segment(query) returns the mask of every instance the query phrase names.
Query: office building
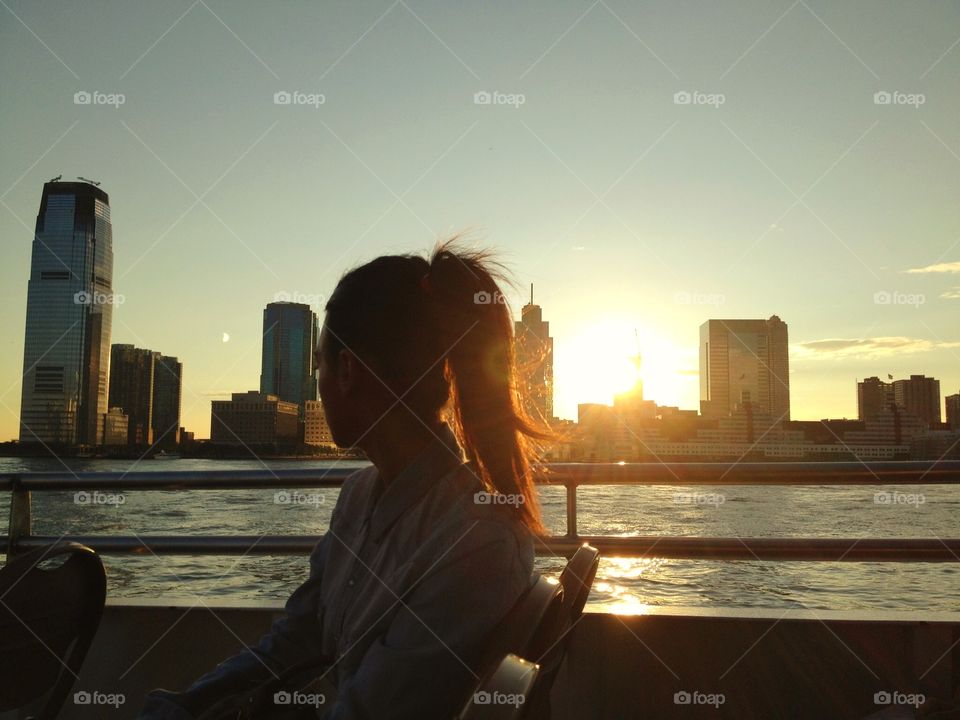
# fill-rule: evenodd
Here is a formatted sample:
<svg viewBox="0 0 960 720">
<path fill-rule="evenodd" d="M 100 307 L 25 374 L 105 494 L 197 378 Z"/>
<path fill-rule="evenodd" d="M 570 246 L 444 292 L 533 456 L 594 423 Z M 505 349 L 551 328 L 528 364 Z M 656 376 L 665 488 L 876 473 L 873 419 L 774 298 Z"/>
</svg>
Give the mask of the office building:
<svg viewBox="0 0 960 720">
<path fill-rule="evenodd" d="M 119 408 L 111 407 L 103 417 L 104 426 L 103 429 L 103 445 L 107 447 L 123 446 L 127 444 L 128 433 L 129 429 L 129 417 Z"/>
<path fill-rule="evenodd" d="M 318 390 L 315 361 L 315 354 L 319 340 L 319 329 L 317 316 L 307 304 L 284 302 L 275 302 L 267 305 L 263 314 L 263 336 L 260 393 L 278 396 L 280 400 L 298 405 L 300 416 L 303 420 L 306 403 L 318 399 Z"/>
<path fill-rule="evenodd" d="M 916 416 L 930 428 L 941 423 L 940 392 L 939 380 L 921 375 L 911 375 L 909 379 L 897 380 L 893 382 L 894 401 L 898 407 Z"/>
<path fill-rule="evenodd" d="M 335 446 L 329 426 L 327 422 L 321 401 L 317 400 L 306 401 L 305 412 L 304 444 L 320 447 L 331 447 Z"/>
<path fill-rule="evenodd" d="M 276 395 L 261 393 L 254 390 L 243 393 L 233 393 L 230 401 L 212 401 L 211 442 L 238 445 L 268 445 L 295 444 L 299 437 L 298 404 L 281 400 Z"/>
<path fill-rule="evenodd" d="M 960 392 L 946 397 L 945 401 L 946 411 L 946 424 L 952 429 L 960 429 Z"/>
<path fill-rule="evenodd" d="M 865 420 L 870 419 L 882 411 L 890 408 L 895 402 L 894 398 L 893 383 L 886 382 L 877 377 L 869 377 L 857 383 L 858 420 Z"/>
<path fill-rule="evenodd" d="M 773 416 L 777 421 L 790 419 L 788 330 L 785 322 L 775 315 L 766 320 L 709 320 L 700 326 L 700 390 L 701 412 L 704 416 L 713 418 L 728 417 L 745 402 L 750 402 L 755 413 Z"/>
<path fill-rule="evenodd" d="M 543 320 L 542 307 L 533 303 L 533 286 L 531 283 L 530 302 L 521 308 L 521 320 L 515 322 L 515 353 L 519 377 L 518 381 L 528 413 L 547 422 L 552 422 L 554 410 L 553 403 L 553 339 L 550 335 L 549 322 Z"/>
<path fill-rule="evenodd" d="M 128 445 L 151 445 L 153 441 L 153 399 L 155 376 L 155 359 L 160 354 L 151 350 L 137 348 L 129 344 L 113 344 L 111 352 L 111 364 L 109 388 L 109 404 L 111 408 L 118 408 L 128 416 Z"/>
<path fill-rule="evenodd" d="M 173 449 L 180 443 L 180 419 L 182 395 L 182 365 L 177 358 L 158 354 L 155 358 L 154 381 L 152 412 L 152 423 L 154 443 L 161 449 Z"/>
<path fill-rule="evenodd" d="M 103 418 L 108 408 L 108 370 L 114 298 L 112 283 L 113 259 L 109 198 L 106 192 L 88 182 L 59 182 L 59 178 L 44 184 L 32 247 L 31 272 L 28 284 L 19 438 L 22 443 L 95 446 L 102 444 Z"/>
</svg>

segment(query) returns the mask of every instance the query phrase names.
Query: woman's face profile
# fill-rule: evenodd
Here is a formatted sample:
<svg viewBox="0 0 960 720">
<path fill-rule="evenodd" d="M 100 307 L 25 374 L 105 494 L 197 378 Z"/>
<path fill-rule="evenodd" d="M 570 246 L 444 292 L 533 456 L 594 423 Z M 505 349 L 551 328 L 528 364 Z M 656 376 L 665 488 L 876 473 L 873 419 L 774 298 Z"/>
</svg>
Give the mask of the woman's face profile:
<svg viewBox="0 0 960 720">
<path fill-rule="evenodd" d="M 332 367 L 328 360 L 328 345 L 330 337 L 325 323 L 321 330 L 316 353 L 316 361 L 319 393 L 326 419 L 330 429 L 333 440 L 340 447 L 351 447 L 354 442 L 353 433 L 349 431 L 350 421 L 350 413 L 344 397 L 343 387 L 340 380 L 344 369 Z"/>
</svg>

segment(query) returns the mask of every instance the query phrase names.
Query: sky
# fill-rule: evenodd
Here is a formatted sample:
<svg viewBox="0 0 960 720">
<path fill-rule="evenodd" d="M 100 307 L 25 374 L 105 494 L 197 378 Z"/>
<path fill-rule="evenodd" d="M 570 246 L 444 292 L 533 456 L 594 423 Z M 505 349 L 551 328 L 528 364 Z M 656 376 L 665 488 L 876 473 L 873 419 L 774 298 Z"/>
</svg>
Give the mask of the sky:
<svg viewBox="0 0 960 720">
<path fill-rule="evenodd" d="M 56 176 L 94 178 L 111 197 L 115 262 L 113 340 L 177 355 L 184 364 L 183 424 L 200 438 L 209 436 L 210 400 L 258 387 L 263 306 L 282 293 L 321 307 L 343 271 L 383 253 L 426 252 L 437 239 L 459 232 L 499 252 L 518 282 L 507 298 L 517 316 L 533 284 L 555 342 L 555 414 L 576 420 L 577 402 L 608 402 L 623 383 L 622 365 L 639 350 L 646 396 L 661 404 L 698 407 L 697 330 L 707 318 L 781 318 L 790 326 L 792 418 L 856 417 L 856 379 L 924 373 L 940 378 L 942 395 L 960 392 L 960 50 L 960 6 L 953 2 L 626 2 L 622 0 L 460 4 L 406 0 L 339 4 L 227 2 L 0 2 L 0 6 L 0 300 L 0 441 L 17 435 L 31 241 L 43 183 Z"/>
</svg>

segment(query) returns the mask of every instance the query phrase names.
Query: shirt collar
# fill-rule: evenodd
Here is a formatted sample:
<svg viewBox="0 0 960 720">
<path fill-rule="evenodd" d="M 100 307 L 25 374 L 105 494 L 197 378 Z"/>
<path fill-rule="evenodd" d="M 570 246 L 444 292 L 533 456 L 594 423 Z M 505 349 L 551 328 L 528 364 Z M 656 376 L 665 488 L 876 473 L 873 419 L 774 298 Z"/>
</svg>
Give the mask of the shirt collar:
<svg viewBox="0 0 960 720">
<path fill-rule="evenodd" d="M 377 475 L 374 494 L 376 498 L 371 519 L 371 532 L 374 538 L 380 538 L 400 516 L 415 503 L 444 476 L 464 462 L 463 453 L 450 426 L 444 422 L 440 430 L 411 462 L 384 488 L 381 478 Z"/>
</svg>

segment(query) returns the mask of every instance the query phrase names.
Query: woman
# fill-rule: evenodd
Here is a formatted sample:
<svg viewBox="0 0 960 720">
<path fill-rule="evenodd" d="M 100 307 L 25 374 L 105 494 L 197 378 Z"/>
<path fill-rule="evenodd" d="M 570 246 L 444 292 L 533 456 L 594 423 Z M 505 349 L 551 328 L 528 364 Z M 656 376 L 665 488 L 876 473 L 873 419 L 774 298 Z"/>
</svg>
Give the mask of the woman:
<svg viewBox="0 0 960 720">
<path fill-rule="evenodd" d="M 345 480 L 327 533 L 310 555 L 311 576 L 287 601 L 285 615 L 256 646 L 230 658 L 183 693 L 152 692 L 140 717 L 145 720 L 194 718 L 222 698 L 256 686 L 305 661 L 324 663 L 316 673 L 327 691 L 279 696 L 276 718 L 294 709 L 291 704 L 313 705 L 303 716 L 343 720 L 359 718 L 450 718 L 459 710 L 480 672 L 478 665 L 492 629 L 532 582 L 534 535 L 543 532 L 531 471 L 536 441 L 552 439 L 551 432 L 525 413 L 518 395 L 511 317 L 498 284 L 503 269 L 483 252 L 466 251 L 453 239 L 437 246 L 430 259 L 409 255 L 380 257 L 345 274 L 328 302 L 317 354 L 320 395 L 334 441 L 341 447 L 361 447 L 373 464 Z"/>
</svg>

